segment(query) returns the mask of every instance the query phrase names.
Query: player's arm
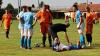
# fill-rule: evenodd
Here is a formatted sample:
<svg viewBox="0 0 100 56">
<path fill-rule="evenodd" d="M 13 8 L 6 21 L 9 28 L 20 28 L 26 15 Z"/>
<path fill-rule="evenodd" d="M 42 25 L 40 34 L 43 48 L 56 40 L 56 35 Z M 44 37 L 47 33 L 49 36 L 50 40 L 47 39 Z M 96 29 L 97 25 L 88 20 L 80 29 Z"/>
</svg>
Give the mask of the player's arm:
<svg viewBox="0 0 100 56">
<path fill-rule="evenodd" d="M 11 25 L 13 22 L 13 18 L 11 14 Z"/>
<path fill-rule="evenodd" d="M 37 18 L 35 14 L 34 18 L 35 18 L 33 23 L 32 26 L 36 26 L 35 25 L 37 21 Z"/>
<path fill-rule="evenodd" d="M 2 20 L 0 26 L 1 28 L 4 20 L 4 16 L 2 16 Z"/>
<path fill-rule="evenodd" d="M 21 20 L 20 19 L 19 15 L 16 16 L 17 20 Z"/>
<path fill-rule="evenodd" d="M 52 25 L 52 21 L 53 17 L 50 12 L 50 25 Z"/>
<path fill-rule="evenodd" d="M 78 30 L 80 27 L 80 26 L 83 22 L 83 18 L 81 14 L 80 15 L 80 20 Z"/>
<path fill-rule="evenodd" d="M 68 43 L 69 45 L 70 43 L 68 36 L 66 31 L 65 33 L 65 38 Z"/>
<path fill-rule="evenodd" d="M 83 19 L 81 15 L 80 18 L 80 26 L 83 22 Z"/>
</svg>

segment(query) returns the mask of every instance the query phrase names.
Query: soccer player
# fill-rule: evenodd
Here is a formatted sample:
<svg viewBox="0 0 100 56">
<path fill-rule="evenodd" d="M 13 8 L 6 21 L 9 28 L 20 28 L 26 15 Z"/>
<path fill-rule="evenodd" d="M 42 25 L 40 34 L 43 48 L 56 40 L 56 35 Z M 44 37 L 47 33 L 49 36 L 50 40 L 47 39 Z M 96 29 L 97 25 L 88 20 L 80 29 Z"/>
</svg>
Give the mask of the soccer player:
<svg viewBox="0 0 100 56">
<path fill-rule="evenodd" d="M 85 38 L 83 34 L 84 28 L 84 20 L 83 20 L 81 11 L 78 9 L 78 5 L 76 4 L 74 4 L 73 6 L 73 10 L 77 13 L 75 14 L 76 16 L 76 20 L 78 32 L 80 36 L 80 43 L 83 49 L 85 46 Z"/>
<path fill-rule="evenodd" d="M 75 12 L 72 12 L 71 14 L 71 18 L 74 23 L 75 21 Z"/>
<path fill-rule="evenodd" d="M 51 48 L 52 44 L 51 37 L 48 31 L 48 27 L 49 27 L 51 23 L 52 25 L 52 16 L 49 10 L 47 5 L 44 5 L 42 8 L 36 15 L 37 20 L 39 20 L 41 32 L 42 34 L 42 39 L 43 47 L 45 47 L 46 35 L 48 32 L 48 37 L 50 46 Z"/>
<path fill-rule="evenodd" d="M 24 46 L 24 19 L 23 21 L 22 16 L 27 10 L 27 6 L 22 6 L 22 11 L 15 17 L 18 19 L 19 23 L 18 27 L 20 31 L 21 36 L 20 43 L 21 44 L 20 47 L 23 48 Z"/>
<path fill-rule="evenodd" d="M 3 22 L 4 22 L 4 26 L 6 34 L 6 38 L 9 38 L 9 34 L 10 28 L 11 23 L 12 15 L 9 10 L 5 10 L 5 14 L 3 14 L 2 19 L 1 27 Z"/>
<path fill-rule="evenodd" d="M 70 24 L 66 22 L 65 24 L 59 24 L 61 23 L 51 25 L 49 28 L 49 31 L 53 39 L 53 43 L 56 38 L 59 39 L 58 35 L 56 34 L 59 32 L 64 32 L 65 34 L 65 39 L 67 40 L 68 44 L 70 44 L 69 39 L 67 35 L 66 28 L 68 28 Z"/>
<path fill-rule="evenodd" d="M 32 25 L 34 20 L 33 16 L 36 14 L 31 12 L 31 7 L 28 7 L 27 9 L 27 13 L 26 11 L 22 16 L 22 17 L 24 20 L 24 36 L 25 34 L 24 45 L 25 49 L 28 49 L 26 48 L 31 49 L 31 41 L 33 30 L 33 25 Z"/>
<path fill-rule="evenodd" d="M 92 36 L 93 24 L 94 18 L 92 13 L 91 12 L 89 7 L 87 7 L 86 20 L 86 36 L 88 44 L 88 46 L 91 46 L 92 40 Z"/>
<path fill-rule="evenodd" d="M 52 48 L 53 50 L 59 52 L 69 50 L 81 49 L 80 42 L 78 40 L 77 44 L 72 45 L 74 44 L 66 45 L 62 44 L 59 39 L 60 38 L 55 38 L 54 41 Z"/>
</svg>

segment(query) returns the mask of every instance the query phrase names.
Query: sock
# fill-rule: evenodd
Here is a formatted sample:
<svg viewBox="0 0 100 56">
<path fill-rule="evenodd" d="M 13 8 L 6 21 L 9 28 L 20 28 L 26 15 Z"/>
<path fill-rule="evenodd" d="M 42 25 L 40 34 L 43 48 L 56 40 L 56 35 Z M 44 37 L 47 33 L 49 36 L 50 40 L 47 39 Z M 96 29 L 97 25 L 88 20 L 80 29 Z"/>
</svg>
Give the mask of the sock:
<svg viewBox="0 0 100 56">
<path fill-rule="evenodd" d="M 42 38 L 44 48 L 45 46 L 46 37 L 44 36 Z"/>
<path fill-rule="evenodd" d="M 50 47 L 52 47 L 52 40 L 50 35 L 48 38 Z"/>
<path fill-rule="evenodd" d="M 24 43 L 24 47 L 27 48 L 27 36 L 25 36 Z"/>
<path fill-rule="evenodd" d="M 9 30 L 7 30 L 6 33 L 6 38 L 9 38 L 8 33 L 9 35 Z"/>
<path fill-rule="evenodd" d="M 31 48 L 31 37 L 30 36 L 27 40 L 28 42 L 27 46 L 28 44 L 28 48 Z"/>
<path fill-rule="evenodd" d="M 81 34 L 80 37 L 80 43 L 81 47 L 83 45 L 85 45 L 85 39 L 83 34 Z"/>
<path fill-rule="evenodd" d="M 24 47 L 24 38 L 26 37 L 22 36 L 21 37 L 21 41 L 20 39 L 21 47 Z"/>
</svg>

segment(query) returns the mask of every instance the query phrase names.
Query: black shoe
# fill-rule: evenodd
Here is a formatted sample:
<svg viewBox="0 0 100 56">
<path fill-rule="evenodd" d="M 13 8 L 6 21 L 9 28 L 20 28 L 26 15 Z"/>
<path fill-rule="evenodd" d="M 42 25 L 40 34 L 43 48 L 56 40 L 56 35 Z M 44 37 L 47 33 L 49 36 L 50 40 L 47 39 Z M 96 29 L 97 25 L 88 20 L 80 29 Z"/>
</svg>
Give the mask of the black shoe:
<svg viewBox="0 0 100 56">
<path fill-rule="evenodd" d="M 29 47 L 31 48 L 27 48 L 31 50 L 33 48 Z"/>
<path fill-rule="evenodd" d="M 7 39 L 9 39 L 9 36 L 6 36 Z"/>
<path fill-rule="evenodd" d="M 46 47 L 46 45 L 43 45 L 43 47 Z"/>
<path fill-rule="evenodd" d="M 48 46 L 51 47 L 52 47 L 52 45 Z"/>
<path fill-rule="evenodd" d="M 26 46 L 25 49 L 28 49 Z"/>
</svg>

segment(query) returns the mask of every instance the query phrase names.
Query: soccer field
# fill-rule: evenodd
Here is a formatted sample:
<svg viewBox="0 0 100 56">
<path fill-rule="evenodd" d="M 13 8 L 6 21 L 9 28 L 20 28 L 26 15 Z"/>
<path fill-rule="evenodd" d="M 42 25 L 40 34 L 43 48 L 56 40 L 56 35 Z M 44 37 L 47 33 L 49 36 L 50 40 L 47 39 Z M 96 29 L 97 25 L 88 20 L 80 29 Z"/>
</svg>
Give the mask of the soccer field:
<svg viewBox="0 0 100 56">
<path fill-rule="evenodd" d="M 53 51 L 50 47 L 49 49 L 48 40 L 48 38 L 46 42 L 46 46 L 45 48 L 41 47 L 37 48 L 34 47 L 34 43 L 35 43 L 39 42 L 40 44 L 42 39 L 41 34 L 39 30 L 39 24 L 37 23 L 34 28 L 34 31 L 32 39 L 32 50 L 25 49 L 21 49 L 20 46 L 20 34 L 18 28 L 18 21 L 14 20 L 11 26 L 10 35 L 9 37 L 11 38 L 7 39 L 6 40 L 5 33 L 3 27 L 1 28 L 0 26 L 0 56 L 100 56 L 100 24 L 95 24 L 93 30 L 93 45 L 92 43 L 93 47 L 91 48 L 77 50 L 73 50 L 61 52 L 57 52 Z M 75 23 L 70 22 L 70 26 L 67 30 L 68 35 L 70 40 L 74 45 L 79 38 L 79 36 L 77 32 L 76 25 Z M 61 40 L 61 42 L 65 44 L 66 46 L 67 44 L 67 43 L 64 37 L 64 33 L 62 32 L 58 33 L 58 34 Z M 65 22 L 64 19 L 57 19 L 53 20 L 53 23 L 63 23 Z"/>
</svg>

